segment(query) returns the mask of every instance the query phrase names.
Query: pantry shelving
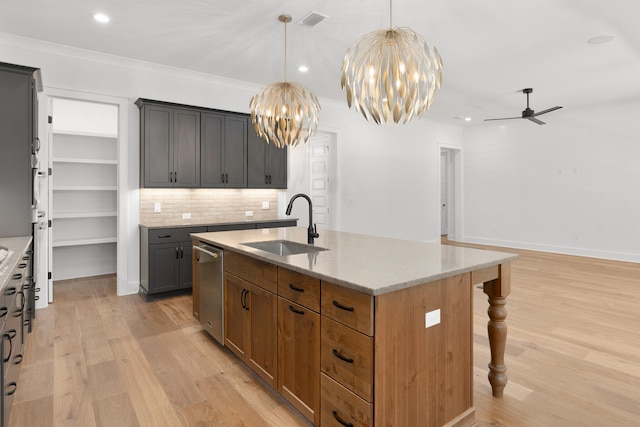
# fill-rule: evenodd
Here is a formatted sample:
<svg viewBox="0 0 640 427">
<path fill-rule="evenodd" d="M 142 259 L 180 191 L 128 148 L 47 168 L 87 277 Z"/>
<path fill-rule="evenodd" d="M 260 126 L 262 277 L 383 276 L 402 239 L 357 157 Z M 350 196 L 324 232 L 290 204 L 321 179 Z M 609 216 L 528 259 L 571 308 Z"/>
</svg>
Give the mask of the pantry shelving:
<svg viewBox="0 0 640 427">
<path fill-rule="evenodd" d="M 112 273 L 116 273 L 118 192 L 118 163 L 117 152 L 118 142 L 117 125 L 113 128 L 113 132 L 94 132 L 86 130 L 87 120 L 78 122 L 83 129 L 57 129 L 55 119 L 52 131 L 52 152 L 51 156 L 52 176 L 52 203 L 51 216 L 53 220 L 51 244 L 53 252 L 53 280 L 59 280 Z M 54 102 L 54 110 L 56 115 L 75 110 L 65 105 L 57 106 Z M 95 114 L 92 119 L 103 117 L 105 114 Z M 117 110 L 114 106 L 113 114 L 117 116 Z M 92 108 L 90 103 L 82 108 Z"/>
</svg>

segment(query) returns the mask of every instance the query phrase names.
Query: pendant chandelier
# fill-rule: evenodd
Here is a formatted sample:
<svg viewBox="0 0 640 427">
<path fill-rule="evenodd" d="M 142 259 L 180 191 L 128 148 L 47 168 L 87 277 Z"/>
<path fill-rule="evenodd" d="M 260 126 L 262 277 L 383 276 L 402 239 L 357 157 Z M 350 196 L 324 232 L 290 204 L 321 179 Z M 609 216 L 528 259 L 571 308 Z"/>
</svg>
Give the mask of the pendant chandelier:
<svg viewBox="0 0 640 427">
<path fill-rule="evenodd" d="M 359 38 L 345 53 L 342 68 L 341 86 L 346 92 L 348 106 L 360 111 L 368 122 L 371 118 L 377 125 L 384 122 L 407 123 L 414 116 L 420 117 L 432 103 L 436 91 L 441 86 L 443 62 L 435 46 L 430 45 L 421 35 L 409 28 L 392 28 L 392 0 L 390 0 L 390 28 L 369 33 Z"/>
<path fill-rule="evenodd" d="M 307 88 L 297 83 L 286 81 L 286 24 L 291 21 L 291 17 L 287 15 L 280 15 L 278 19 L 284 23 L 284 82 L 270 83 L 250 99 L 250 109 L 251 119 L 257 134 L 268 142 L 274 143 L 278 147 L 295 146 L 301 141 L 305 142 L 316 133 L 320 105 L 315 95 Z"/>
</svg>

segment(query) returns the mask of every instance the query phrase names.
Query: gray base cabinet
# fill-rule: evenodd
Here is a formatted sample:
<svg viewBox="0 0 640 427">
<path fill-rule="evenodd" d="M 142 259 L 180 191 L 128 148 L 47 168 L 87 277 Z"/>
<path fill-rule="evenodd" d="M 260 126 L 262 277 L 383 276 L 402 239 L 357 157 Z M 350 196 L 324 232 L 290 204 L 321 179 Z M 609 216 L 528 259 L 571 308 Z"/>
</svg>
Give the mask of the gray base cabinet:
<svg viewBox="0 0 640 427">
<path fill-rule="evenodd" d="M 153 229 L 141 228 L 141 283 L 139 293 L 144 299 L 149 300 L 159 296 L 163 296 L 190 291 L 192 286 L 192 244 L 189 234 L 208 231 L 206 226 L 194 227 L 165 228 Z"/>
<path fill-rule="evenodd" d="M 297 219 L 289 220 L 274 220 L 268 221 L 181 227 L 168 228 L 164 227 L 152 228 L 141 226 L 140 231 L 140 239 L 141 243 L 140 254 L 141 281 L 139 293 L 145 300 L 191 292 L 193 284 L 192 257 L 192 241 L 189 235 L 195 233 L 263 228 L 288 227 L 297 225 Z"/>
</svg>

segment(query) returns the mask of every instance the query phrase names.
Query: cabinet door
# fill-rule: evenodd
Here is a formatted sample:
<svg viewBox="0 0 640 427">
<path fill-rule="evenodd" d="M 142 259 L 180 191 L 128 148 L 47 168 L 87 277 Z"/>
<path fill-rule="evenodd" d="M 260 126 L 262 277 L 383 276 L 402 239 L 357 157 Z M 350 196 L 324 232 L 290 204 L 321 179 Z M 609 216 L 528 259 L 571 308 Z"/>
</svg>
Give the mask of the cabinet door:
<svg viewBox="0 0 640 427">
<path fill-rule="evenodd" d="M 279 296 L 278 304 L 279 355 L 278 378 L 278 391 L 314 424 L 318 425 L 319 421 L 320 397 L 320 315 Z"/>
<path fill-rule="evenodd" d="M 248 152 L 247 171 L 249 188 L 263 188 L 268 187 L 265 159 L 266 151 L 269 144 L 263 139 L 257 135 L 253 125 L 249 118 L 248 140 L 248 144 L 247 148 Z"/>
<path fill-rule="evenodd" d="M 193 284 L 192 253 L 193 253 L 192 245 L 190 241 L 184 241 L 180 243 L 180 258 L 179 262 L 180 266 L 180 275 L 179 288 L 183 289 L 187 288 L 191 288 Z"/>
<path fill-rule="evenodd" d="M 204 187 L 224 187 L 223 178 L 224 169 L 223 152 L 224 130 L 224 115 L 220 114 L 202 113 L 201 122 L 201 185 Z"/>
<path fill-rule="evenodd" d="M 173 186 L 178 187 L 200 187 L 200 112 L 184 109 L 174 109 L 174 138 L 173 145 L 174 167 Z"/>
<path fill-rule="evenodd" d="M 143 171 L 144 175 L 143 180 L 145 187 L 167 187 L 172 185 L 170 174 L 173 172 L 173 128 L 174 124 L 172 108 L 152 105 L 144 105 L 144 166 Z"/>
<path fill-rule="evenodd" d="M 149 285 L 148 293 L 151 294 L 162 292 L 175 290 L 179 288 L 180 273 L 179 268 L 179 244 L 175 243 L 149 245 Z"/>
<path fill-rule="evenodd" d="M 247 129 L 248 121 L 246 117 L 242 116 L 225 116 L 225 142 L 224 149 L 225 171 L 225 185 L 228 187 L 241 188 L 247 186 L 247 169 L 246 164 L 247 142 Z"/>
<path fill-rule="evenodd" d="M 269 186 L 273 188 L 287 189 L 287 147 L 279 148 L 272 144 L 268 144 L 265 161 Z"/>
<path fill-rule="evenodd" d="M 248 333 L 248 327 L 245 321 L 247 290 L 248 283 L 241 279 L 231 274 L 225 273 L 224 277 L 225 319 L 224 329 L 225 333 L 224 345 L 243 360 L 246 360 L 246 353 Z"/>
<path fill-rule="evenodd" d="M 276 389 L 277 355 L 277 296 L 273 293 L 253 285 L 249 285 L 249 297 L 246 304 L 248 309 L 250 334 L 250 343 L 247 354 L 247 362 L 252 369 L 270 385 Z"/>
</svg>

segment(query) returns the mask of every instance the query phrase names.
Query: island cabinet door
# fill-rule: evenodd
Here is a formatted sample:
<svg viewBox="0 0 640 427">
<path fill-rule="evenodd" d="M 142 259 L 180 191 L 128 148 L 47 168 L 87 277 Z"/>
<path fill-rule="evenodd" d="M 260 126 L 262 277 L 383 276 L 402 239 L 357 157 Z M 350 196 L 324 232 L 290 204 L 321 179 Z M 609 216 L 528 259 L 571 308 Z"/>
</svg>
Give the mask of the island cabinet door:
<svg viewBox="0 0 640 427">
<path fill-rule="evenodd" d="M 246 363 L 261 377 L 270 385 L 276 389 L 277 357 L 277 296 L 272 293 L 254 285 L 248 285 L 248 294 L 245 304 L 247 308 L 248 320 L 250 332 Z"/>
<path fill-rule="evenodd" d="M 225 332 L 224 345 L 226 346 L 241 359 L 246 361 L 246 354 L 248 331 L 248 326 L 245 320 L 246 314 L 246 301 L 247 295 L 246 282 L 230 274 L 224 274 L 225 323 L 224 326 Z"/>
<path fill-rule="evenodd" d="M 306 308 L 279 296 L 278 301 L 279 366 L 278 371 L 278 392 L 290 402 L 305 416 L 316 425 L 319 425 L 320 415 L 320 315 Z"/>
</svg>

